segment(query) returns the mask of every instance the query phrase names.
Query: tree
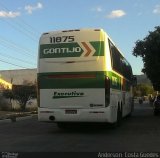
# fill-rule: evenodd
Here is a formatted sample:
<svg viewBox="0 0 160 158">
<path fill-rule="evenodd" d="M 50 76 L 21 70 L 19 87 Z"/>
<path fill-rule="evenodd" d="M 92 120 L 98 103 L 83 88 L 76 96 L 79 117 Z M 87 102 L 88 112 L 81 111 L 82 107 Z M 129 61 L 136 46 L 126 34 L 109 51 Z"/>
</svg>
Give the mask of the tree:
<svg viewBox="0 0 160 158">
<path fill-rule="evenodd" d="M 4 96 L 7 98 L 13 99 L 18 101 L 21 107 L 21 110 L 24 111 L 26 106 L 27 101 L 31 99 L 32 98 L 36 98 L 36 86 L 34 85 L 13 85 L 12 88 L 12 90 L 4 90 L 3 95 Z"/>
<path fill-rule="evenodd" d="M 138 96 L 139 97 L 144 96 L 148 96 L 149 94 L 153 94 L 154 92 L 153 88 L 151 88 L 153 87 L 147 84 L 137 84 L 139 85 L 135 86 L 133 90 L 134 96 Z"/>
<path fill-rule="evenodd" d="M 147 76 L 151 81 L 153 85 L 154 89 L 159 91 L 160 89 L 160 26 L 156 26 L 154 31 L 150 32 L 149 33 L 143 40 L 140 40 L 136 41 L 135 46 L 133 50 L 133 55 L 137 57 L 138 56 L 142 57 L 143 63 L 144 63 L 144 67 L 142 70 L 142 72 L 146 74 Z"/>
</svg>

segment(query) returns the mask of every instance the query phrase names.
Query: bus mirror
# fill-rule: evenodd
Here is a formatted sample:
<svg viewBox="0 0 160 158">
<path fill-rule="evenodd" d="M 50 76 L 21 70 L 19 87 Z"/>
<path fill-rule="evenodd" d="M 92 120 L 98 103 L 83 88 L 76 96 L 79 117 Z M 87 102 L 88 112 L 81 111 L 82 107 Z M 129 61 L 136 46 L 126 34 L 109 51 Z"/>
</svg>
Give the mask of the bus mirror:
<svg viewBox="0 0 160 158">
<path fill-rule="evenodd" d="M 135 86 L 137 85 L 137 77 L 134 75 L 133 74 L 132 81 L 132 85 Z"/>
</svg>

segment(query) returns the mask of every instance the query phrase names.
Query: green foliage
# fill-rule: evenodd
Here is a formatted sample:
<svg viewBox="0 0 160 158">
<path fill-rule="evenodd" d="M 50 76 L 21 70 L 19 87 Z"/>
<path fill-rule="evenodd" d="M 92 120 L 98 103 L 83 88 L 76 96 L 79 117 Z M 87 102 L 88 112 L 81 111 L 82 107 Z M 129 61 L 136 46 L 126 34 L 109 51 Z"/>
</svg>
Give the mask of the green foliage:
<svg viewBox="0 0 160 158">
<path fill-rule="evenodd" d="M 36 98 L 36 86 L 34 85 L 13 85 L 12 90 L 4 90 L 3 92 L 3 96 L 7 98 L 17 100 L 19 103 L 21 107 L 21 111 L 22 109 L 24 112 L 26 105 L 27 101 L 32 98 Z"/>
<path fill-rule="evenodd" d="M 4 111 L 8 111 L 11 110 L 11 104 L 8 99 L 4 98 L 1 94 L 0 92 L 0 110 Z"/>
<path fill-rule="evenodd" d="M 36 96 L 36 88 L 35 86 L 21 85 L 19 86 L 13 86 L 13 90 L 12 90 L 14 95 L 14 99 L 18 100 L 18 101 L 20 105 L 22 110 L 26 110 L 25 109 L 26 104 L 29 99 L 37 97 Z"/>
<path fill-rule="evenodd" d="M 139 97 L 144 96 L 148 96 L 150 94 L 154 94 L 154 90 L 153 87 L 147 84 L 137 84 L 139 85 L 135 86 L 133 90 L 134 96 L 138 96 Z"/>
<path fill-rule="evenodd" d="M 11 100 L 12 98 L 13 100 L 13 94 L 12 90 L 8 89 L 4 90 L 3 91 L 3 96 L 6 98 Z"/>
<path fill-rule="evenodd" d="M 144 72 L 151 81 L 155 90 L 160 90 L 160 26 L 157 26 L 153 32 L 149 32 L 149 36 L 148 34 L 143 40 L 139 40 L 134 44 L 136 44 L 133 50 L 133 55 L 137 57 L 138 56 L 142 57 L 142 58 L 144 65 L 144 69 L 143 67 L 142 72 Z"/>
</svg>

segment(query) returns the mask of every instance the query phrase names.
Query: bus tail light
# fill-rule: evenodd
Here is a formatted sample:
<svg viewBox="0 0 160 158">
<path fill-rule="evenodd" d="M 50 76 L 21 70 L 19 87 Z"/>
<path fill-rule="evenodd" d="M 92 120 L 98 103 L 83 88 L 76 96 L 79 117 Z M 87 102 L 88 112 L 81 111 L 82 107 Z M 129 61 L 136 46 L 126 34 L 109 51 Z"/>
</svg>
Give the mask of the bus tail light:
<svg viewBox="0 0 160 158">
<path fill-rule="evenodd" d="M 40 88 L 39 79 L 37 79 L 37 104 L 39 108 L 40 106 Z M 39 77 L 38 76 L 38 78 L 39 78 Z"/>
<path fill-rule="evenodd" d="M 85 78 L 83 79 L 88 78 L 96 78 L 96 74 L 59 74 L 55 75 L 51 75 L 47 76 L 48 78 L 53 79 L 77 79 L 75 78 L 79 79 L 81 79 Z"/>
<path fill-rule="evenodd" d="M 108 76 L 105 76 L 105 105 L 106 107 L 109 106 L 110 100 L 110 80 Z"/>
</svg>

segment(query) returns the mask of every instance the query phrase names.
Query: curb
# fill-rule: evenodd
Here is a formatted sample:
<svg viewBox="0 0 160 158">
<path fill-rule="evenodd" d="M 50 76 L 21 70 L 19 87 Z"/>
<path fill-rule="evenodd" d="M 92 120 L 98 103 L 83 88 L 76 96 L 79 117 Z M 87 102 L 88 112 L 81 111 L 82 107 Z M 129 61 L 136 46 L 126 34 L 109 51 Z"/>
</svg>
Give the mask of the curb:
<svg viewBox="0 0 160 158">
<path fill-rule="evenodd" d="M 0 123 L 11 123 L 11 119 L 2 119 L 4 120 L 0 120 Z"/>
<path fill-rule="evenodd" d="M 16 121 L 20 121 L 30 119 L 33 117 L 31 116 L 27 116 L 23 117 L 18 117 L 17 116 Z"/>
<path fill-rule="evenodd" d="M 18 121 L 22 121 L 25 120 L 30 119 L 36 116 L 38 114 L 33 114 L 33 115 L 22 117 L 17 117 L 13 120 L 14 119 L 6 119 L 0 120 L 0 123 L 13 123 Z"/>
</svg>

